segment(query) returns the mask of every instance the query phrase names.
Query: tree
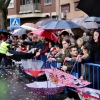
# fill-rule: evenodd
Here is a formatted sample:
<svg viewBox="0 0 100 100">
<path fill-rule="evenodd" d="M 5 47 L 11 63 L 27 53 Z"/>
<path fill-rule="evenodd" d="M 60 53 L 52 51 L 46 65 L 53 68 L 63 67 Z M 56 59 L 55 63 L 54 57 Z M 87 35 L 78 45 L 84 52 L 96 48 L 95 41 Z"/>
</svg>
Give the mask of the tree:
<svg viewBox="0 0 100 100">
<path fill-rule="evenodd" d="M 9 4 L 11 0 L 0 0 L 0 16 L 1 20 L 0 18 L 0 24 L 1 28 L 6 29 L 7 29 L 7 21 L 8 9 Z"/>
</svg>

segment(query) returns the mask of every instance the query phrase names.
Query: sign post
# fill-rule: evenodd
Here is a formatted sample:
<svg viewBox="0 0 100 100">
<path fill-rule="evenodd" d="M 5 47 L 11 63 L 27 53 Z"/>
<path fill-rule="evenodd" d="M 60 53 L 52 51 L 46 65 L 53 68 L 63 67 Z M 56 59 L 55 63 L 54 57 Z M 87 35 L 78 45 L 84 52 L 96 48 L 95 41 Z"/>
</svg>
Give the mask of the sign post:
<svg viewBox="0 0 100 100">
<path fill-rule="evenodd" d="M 13 28 L 19 28 L 20 26 L 20 18 L 10 18 L 10 27 Z"/>
</svg>

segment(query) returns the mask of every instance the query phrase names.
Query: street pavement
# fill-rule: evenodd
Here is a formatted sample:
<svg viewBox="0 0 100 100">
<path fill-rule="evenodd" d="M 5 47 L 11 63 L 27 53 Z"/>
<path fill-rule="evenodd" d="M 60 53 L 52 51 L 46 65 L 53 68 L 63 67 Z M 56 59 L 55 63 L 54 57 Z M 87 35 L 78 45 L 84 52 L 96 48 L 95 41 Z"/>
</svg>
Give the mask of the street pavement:
<svg viewBox="0 0 100 100">
<path fill-rule="evenodd" d="M 38 95 L 34 93 L 31 89 L 27 88 L 25 84 L 27 83 L 31 83 L 30 82 L 25 76 L 20 74 L 18 70 L 18 68 L 14 69 L 16 70 L 8 70 L 8 73 L 10 74 L 5 74 L 4 72 L 0 70 L 0 100 L 63 100 L 64 98 L 63 94 L 59 94 L 52 96 L 51 97 Z M 31 81 L 31 82 L 35 80 L 34 79 L 32 80 Z"/>
</svg>

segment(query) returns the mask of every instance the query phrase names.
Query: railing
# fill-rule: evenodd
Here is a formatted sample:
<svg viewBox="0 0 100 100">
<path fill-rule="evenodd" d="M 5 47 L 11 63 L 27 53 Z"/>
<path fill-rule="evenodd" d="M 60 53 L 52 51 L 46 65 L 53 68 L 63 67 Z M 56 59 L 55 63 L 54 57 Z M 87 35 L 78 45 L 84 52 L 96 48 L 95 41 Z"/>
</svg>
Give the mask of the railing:
<svg viewBox="0 0 100 100">
<path fill-rule="evenodd" d="M 83 64 L 76 62 L 70 62 L 68 63 L 72 63 L 74 67 L 72 73 L 72 74 L 78 78 L 80 78 L 80 76 L 84 73 L 83 79 L 88 81 L 92 83 L 87 87 L 89 87 L 95 89 L 99 89 L 100 91 L 100 65 L 98 64 L 89 63 Z M 44 61 L 44 67 L 50 68 L 50 64 L 51 65 L 56 68 L 58 68 L 58 66 L 56 65 L 59 65 L 55 62 L 51 62 L 51 63 L 45 61 L 47 60 L 46 56 L 42 55 L 41 55 L 39 59 L 43 61 Z"/>
<path fill-rule="evenodd" d="M 87 80 L 92 82 L 92 84 L 88 87 L 98 89 L 100 90 L 100 65 L 99 64 L 87 63 L 84 65 L 85 71 L 84 78 Z"/>
<path fill-rule="evenodd" d="M 30 13 L 41 12 L 41 4 L 37 4 L 39 3 L 35 4 L 32 4 L 20 5 L 20 13 L 19 11 L 20 15 L 22 13 Z"/>
</svg>

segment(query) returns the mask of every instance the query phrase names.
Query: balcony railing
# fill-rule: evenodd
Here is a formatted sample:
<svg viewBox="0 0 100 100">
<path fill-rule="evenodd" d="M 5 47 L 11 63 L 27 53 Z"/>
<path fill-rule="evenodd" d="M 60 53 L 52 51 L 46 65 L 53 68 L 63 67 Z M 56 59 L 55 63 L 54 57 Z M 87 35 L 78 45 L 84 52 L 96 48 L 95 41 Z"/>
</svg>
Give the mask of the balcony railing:
<svg viewBox="0 0 100 100">
<path fill-rule="evenodd" d="M 30 13 L 41 12 L 41 4 L 27 4 L 25 5 L 20 5 L 20 13 L 19 11 L 20 15 L 22 13 Z"/>
</svg>

